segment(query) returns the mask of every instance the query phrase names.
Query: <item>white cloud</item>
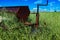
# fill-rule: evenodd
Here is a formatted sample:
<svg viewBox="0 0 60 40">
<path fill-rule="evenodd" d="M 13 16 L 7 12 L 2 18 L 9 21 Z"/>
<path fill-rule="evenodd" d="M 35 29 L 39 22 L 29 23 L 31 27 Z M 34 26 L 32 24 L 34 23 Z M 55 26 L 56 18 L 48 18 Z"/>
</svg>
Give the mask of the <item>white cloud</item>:
<svg viewBox="0 0 60 40">
<path fill-rule="evenodd" d="M 50 9 L 50 12 L 54 12 L 54 10 L 52 9 Z"/>
<path fill-rule="evenodd" d="M 44 8 L 39 11 L 43 12 L 49 12 L 50 10 L 46 8 Z"/>
<path fill-rule="evenodd" d="M 30 11 L 33 12 L 37 12 L 37 8 L 34 8 Z"/>
<path fill-rule="evenodd" d="M 59 1 L 60 1 L 60 0 L 57 0 Z"/>
<path fill-rule="evenodd" d="M 29 1 L 27 0 L 21 0 L 24 1 Z"/>
<path fill-rule="evenodd" d="M 0 5 L 1 8 L 3 6 L 1 5 Z"/>
<path fill-rule="evenodd" d="M 60 12 L 60 10 L 56 10 L 59 12 Z"/>
<path fill-rule="evenodd" d="M 32 9 L 36 9 L 38 8 L 34 8 Z"/>
<path fill-rule="evenodd" d="M 36 4 L 42 3 L 42 0 L 38 0 L 33 3 Z"/>
<path fill-rule="evenodd" d="M 54 8 L 50 7 L 49 11 L 52 12 L 54 12 Z"/>
<path fill-rule="evenodd" d="M 60 11 L 60 7 L 56 7 L 56 11 Z"/>
<path fill-rule="evenodd" d="M 47 9 L 42 9 L 45 11 L 47 11 Z"/>
<path fill-rule="evenodd" d="M 51 2 L 47 5 L 52 6 L 56 3 L 55 2 Z"/>
<path fill-rule="evenodd" d="M 27 1 L 29 0 L 25 0 L 23 1 Z"/>
<path fill-rule="evenodd" d="M 49 9 L 50 12 L 54 12 L 55 8 L 55 4 L 56 5 L 54 1 L 52 3 L 51 1 L 48 5 Z"/>
<path fill-rule="evenodd" d="M 39 8 L 39 12 L 45 12 L 50 11 L 48 9 L 44 8 L 45 9 Z M 34 12 L 37 12 L 37 8 L 34 8 L 30 11 Z"/>
</svg>

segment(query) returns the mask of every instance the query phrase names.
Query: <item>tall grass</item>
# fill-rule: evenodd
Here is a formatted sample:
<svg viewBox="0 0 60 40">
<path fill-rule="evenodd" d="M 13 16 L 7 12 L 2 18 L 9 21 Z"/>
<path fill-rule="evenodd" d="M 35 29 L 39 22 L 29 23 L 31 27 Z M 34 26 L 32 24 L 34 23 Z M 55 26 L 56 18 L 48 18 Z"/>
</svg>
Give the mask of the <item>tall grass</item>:
<svg viewBox="0 0 60 40">
<path fill-rule="evenodd" d="M 40 17 L 39 24 L 40 22 L 38 29 L 36 30 L 34 31 L 36 32 L 30 33 L 31 31 L 31 27 L 30 26 L 26 26 L 22 23 L 17 21 L 18 19 L 16 17 L 15 13 L 8 12 L 4 11 L 1 11 L 0 14 L 0 16 L 8 18 L 7 19 L 7 20 L 4 20 L 3 19 L 2 24 L 6 26 L 8 30 L 6 30 L 2 29 L 2 25 L 0 28 L 0 40 L 60 40 L 59 36 L 60 38 L 60 31 L 59 33 L 60 27 L 60 13 L 56 12 L 53 12 L 49 13 L 51 12 L 46 12 L 40 13 Z M 35 14 L 30 14 L 28 21 L 29 19 L 32 23 L 35 23 L 36 20 L 34 19 L 36 18 Z M 44 22 L 46 22 L 46 25 L 44 25 Z M 8 19 L 9 19 L 10 20 L 8 20 Z M 32 20 L 30 20 L 30 19 L 31 19 Z"/>
</svg>

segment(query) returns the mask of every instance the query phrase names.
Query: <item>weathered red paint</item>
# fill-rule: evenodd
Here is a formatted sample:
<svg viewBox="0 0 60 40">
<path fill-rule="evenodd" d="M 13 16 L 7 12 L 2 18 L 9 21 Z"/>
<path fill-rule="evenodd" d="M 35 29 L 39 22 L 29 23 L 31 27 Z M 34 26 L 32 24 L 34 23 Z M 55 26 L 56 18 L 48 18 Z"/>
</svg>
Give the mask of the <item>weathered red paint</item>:
<svg viewBox="0 0 60 40">
<path fill-rule="evenodd" d="M 17 16 L 20 21 L 25 22 L 26 22 L 30 13 L 29 7 L 27 6 L 20 6 L 18 13 L 17 11 Z"/>
<path fill-rule="evenodd" d="M 27 6 L 10 6 L 8 7 L 0 7 L 0 11 L 2 8 L 5 8 L 7 11 L 16 13 L 16 15 L 19 21 L 23 22 L 25 25 L 31 25 L 33 24 L 28 22 L 27 21 L 28 17 L 30 13 L 29 7 Z M 36 23 L 32 25 L 34 25 L 36 27 L 38 27 L 39 23 L 39 14 L 36 14 Z"/>
<path fill-rule="evenodd" d="M 0 7 L 0 10 L 4 9 L 3 8 L 10 12 L 12 12 L 16 13 L 17 18 L 21 21 L 23 22 L 27 21 L 28 17 L 30 13 L 29 7 L 27 6 L 11 6 L 7 7 Z"/>
</svg>

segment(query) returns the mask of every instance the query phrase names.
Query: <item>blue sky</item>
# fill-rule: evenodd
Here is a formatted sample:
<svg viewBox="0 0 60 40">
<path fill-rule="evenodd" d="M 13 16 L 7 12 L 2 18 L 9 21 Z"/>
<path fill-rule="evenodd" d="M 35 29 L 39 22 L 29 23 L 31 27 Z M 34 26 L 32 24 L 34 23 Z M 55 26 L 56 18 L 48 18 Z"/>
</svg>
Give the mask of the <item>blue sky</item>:
<svg viewBox="0 0 60 40">
<path fill-rule="evenodd" d="M 28 5 L 31 11 L 36 11 L 37 7 L 37 4 L 45 4 L 46 2 L 46 0 L 0 0 L 0 7 L 3 6 L 3 7 L 6 6 L 23 6 Z M 40 11 L 54 11 L 55 10 L 60 11 L 60 0 L 48 0 L 48 6 L 40 6 Z"/>
</svg>

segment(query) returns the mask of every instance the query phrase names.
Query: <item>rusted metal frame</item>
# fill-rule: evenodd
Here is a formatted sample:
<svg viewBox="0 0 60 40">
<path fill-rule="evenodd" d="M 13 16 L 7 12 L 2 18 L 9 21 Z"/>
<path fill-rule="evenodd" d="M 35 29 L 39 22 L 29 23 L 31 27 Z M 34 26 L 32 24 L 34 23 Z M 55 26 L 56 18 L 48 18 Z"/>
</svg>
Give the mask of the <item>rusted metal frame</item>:
<svg viewBox="0 0 60 40">
<path fill-rule="evenodd" d="M 36 14 L 36 23 L 35 24 L 29 23 L 24 25 L 29 25 L 29 26 L 33 25 L 37 28 L 39 25 L 39 6 L 47 6 L 48 4 L 48 0 L 47 1 L 47 3 L 45 4 L 37 4 L 37 13 L 33 13 L 31 14 Z"/>
<path fill-rule="evenodd" d="M 37 4 L 37 9 L 36 18 L 36 22 L 35 26 L 38 27 L 39 25 L 39 6 L 47 6 L 48 4 L 48 0 L 47 1 L 47 3 L 45 4 Z"/>
<path fill-rule="evenodd" d="M 34 26 L 37 27 L 39 26 L 39 6 L 47 6 L 48 4 L 48 0 L 47 1 L 47 3 L 45 4 L 37 4 L 37 13 L 33 13 L 31 14 L 36 14 L 36 23 L 34 24 L 30 23 L 28 24 L 24 24 L 26 25 L 30 25 L 28 26 L 32 25 L 36 25 Z"/>
</svg>

